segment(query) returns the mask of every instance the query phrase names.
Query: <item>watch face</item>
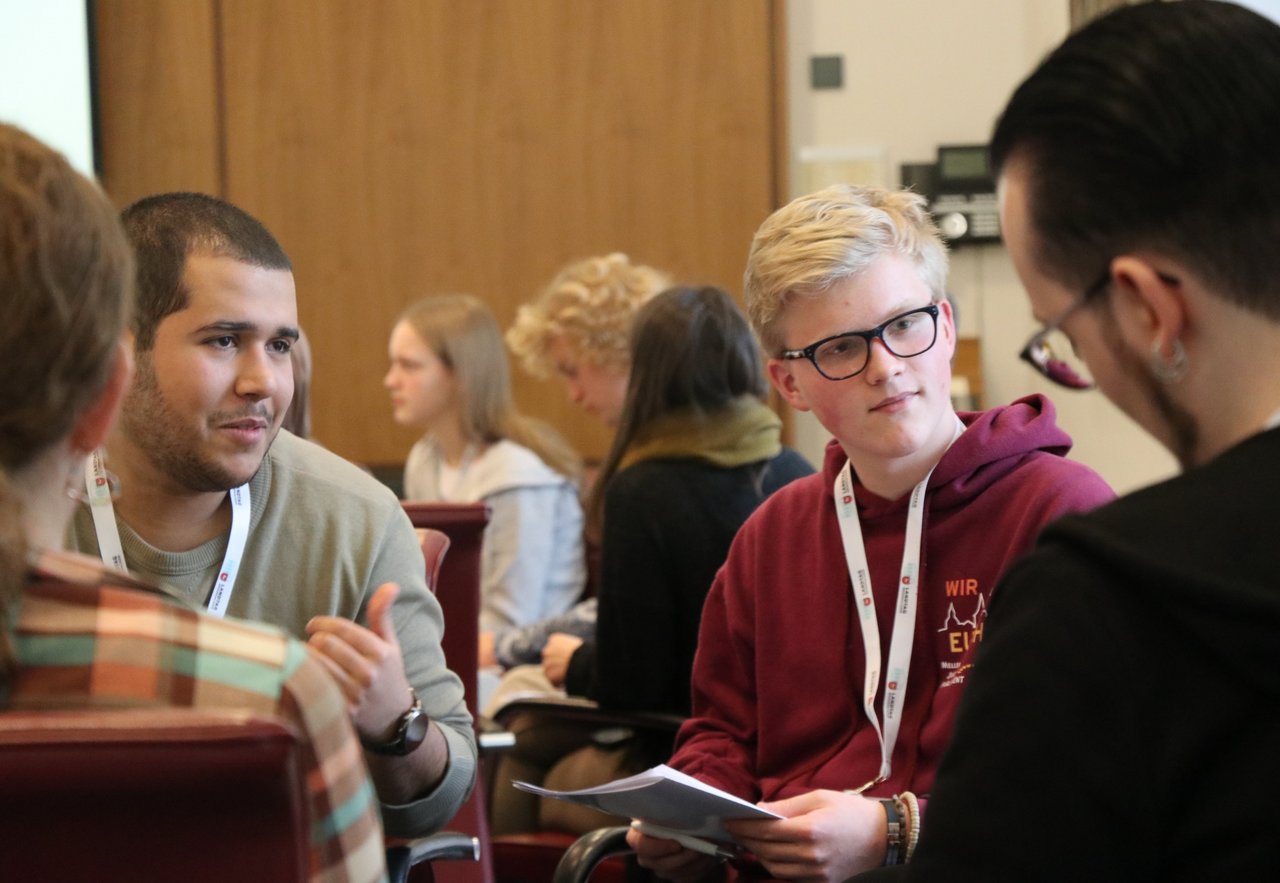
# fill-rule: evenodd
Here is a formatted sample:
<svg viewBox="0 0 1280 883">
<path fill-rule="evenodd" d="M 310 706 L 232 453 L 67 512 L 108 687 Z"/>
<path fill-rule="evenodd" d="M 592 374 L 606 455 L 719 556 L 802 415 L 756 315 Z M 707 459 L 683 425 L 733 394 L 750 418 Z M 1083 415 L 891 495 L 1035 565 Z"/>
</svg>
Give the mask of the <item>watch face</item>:
<svg viewBox="0 0 1280 883">
<path fill-rule="evenodd" d="M 430 723 L 429 717 L 419 709 L 407 722 L 405 726 L 403 741 L 405 753 L 415 750 L 425 739 Z"/>
</svg>

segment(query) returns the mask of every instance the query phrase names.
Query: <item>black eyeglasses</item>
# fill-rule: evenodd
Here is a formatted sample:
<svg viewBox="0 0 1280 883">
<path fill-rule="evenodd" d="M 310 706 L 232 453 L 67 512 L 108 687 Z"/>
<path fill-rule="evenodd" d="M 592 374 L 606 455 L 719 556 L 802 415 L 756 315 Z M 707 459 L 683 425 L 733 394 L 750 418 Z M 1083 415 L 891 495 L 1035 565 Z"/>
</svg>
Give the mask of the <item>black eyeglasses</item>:
<svg viewBox="0 0 1280 883">
<path fill-rule="evenodd" d="M 1079 390 L 1088 390 L 1096 387 L 1084 362 L 1075 352 L 1074 345 L 1061 329 L 1063 322 L 1079 309 L 1090 303 L 1107 290 L 1112 278 L 1110 260 L 1107 268 L 1096 282 L 1090 286 L 1079 299 L 1033 335 L 1019 353 L 1019 357 L 1047 379 L 1063 387 Z M 1157 273 L 1158 277 L 1168 284 L 1176 285 L 1180 282 L 1176 277 L 1163 273 Z"/>
<path fill-rule="evenodd" d="M 847 332 L 820 340 L 802 349 L 781 351 L 780 357 L 787 360 L 808 359 L 825 379 L 836 381 L 849 379 L 865 370 L 869 361 L 872 344 L 877 338 L 890 353 L 900 358 L 910 358 L 928 351 L 936 342 L 939 307 L 936 303 L 894 316 L 872 330 Z"/>
</svg>

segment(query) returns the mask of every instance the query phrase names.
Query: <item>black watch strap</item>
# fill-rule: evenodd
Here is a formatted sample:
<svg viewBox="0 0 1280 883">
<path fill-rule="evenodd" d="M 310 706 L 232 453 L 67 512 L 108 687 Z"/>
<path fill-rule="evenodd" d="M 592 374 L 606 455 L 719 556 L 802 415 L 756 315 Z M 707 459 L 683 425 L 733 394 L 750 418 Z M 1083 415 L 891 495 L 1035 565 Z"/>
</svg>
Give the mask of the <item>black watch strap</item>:
<svg viewBox="0 0 1280 883">
<path fill-rule="evenodd" d="M 377 754 L 389 756 L 405 756 L 418 748 L 425 739 L 429 725 L 429 719 L 422 708 L 421 702 L 411 686 L 409 690 L 412 703 L 409 709 L 398 719 L 395 732 L 390 740 L 383 742 L 376 742 L 361 738 L 362 745 L 367 750 Z"/>
</svg>

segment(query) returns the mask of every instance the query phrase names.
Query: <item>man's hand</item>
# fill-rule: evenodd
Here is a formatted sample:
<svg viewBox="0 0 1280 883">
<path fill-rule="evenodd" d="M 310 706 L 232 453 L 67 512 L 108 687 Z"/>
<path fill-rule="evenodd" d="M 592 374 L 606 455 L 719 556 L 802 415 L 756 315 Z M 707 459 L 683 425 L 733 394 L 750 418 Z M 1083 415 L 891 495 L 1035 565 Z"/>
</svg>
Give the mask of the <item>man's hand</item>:
<svg viewBox="0 0 1280 883">
<path fill-rule="evenodd" d="M 645 834 L 632 827 L 627 834 L 627 843 L 635 851 L 638 863 L 662 878 L 678 883 L 695 883 L 708 877 L 719 868 L 719 862 L 711 856 L 687 848 L 674 841 Z"/>
<path fill-rule="evenodd" d="M 573 654 L 584 642 L 582 638 L 570 634 L 557 632 L 550 635 L 543 649 L 542 656 L 544 674 L 553 685 L 558 687 L 564 685 L 571 658 Z"/>
<path fill-rule="evenodd" d="M 784 816 L 782 820 L 748 820 L 726 821 L 725 826 L 743 847 L 753 853 L 773 876 L 786 880 L 834 883 L 883 864 L 887 843 L 887 820 L 878 800 L 842 792 L 818 790 L 780 801 L 759 804 L 763 808 Z"/>
<path fill-rule="evenodd" d="M 398 584 L 386 583 L 379 587 L 369 602 L 367 610 L 369 629 L 341 617 L 316 616 L 307 623 L 308 644 L 333 676 L 347 698 L 353 722 L 360 735 L 371 742 L 387 741 L 394 736 L 394 725 L 411 704 L 409 688 L 391 614 L 391 607 L 399 592 Z"/>
</svg>

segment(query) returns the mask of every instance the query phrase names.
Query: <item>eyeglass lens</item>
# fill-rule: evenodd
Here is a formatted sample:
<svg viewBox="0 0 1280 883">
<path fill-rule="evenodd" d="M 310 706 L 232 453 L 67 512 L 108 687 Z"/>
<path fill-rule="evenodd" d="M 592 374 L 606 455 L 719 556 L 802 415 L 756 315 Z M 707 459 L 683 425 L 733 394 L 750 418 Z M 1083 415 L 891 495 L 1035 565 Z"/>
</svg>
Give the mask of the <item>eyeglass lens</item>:
<svg viewBox="0 0 1280 883">
<path fill-rule="evenodd" d="M 919 355 L 932 347 L 936 338 L 936 317 L 930 312 L 921 309 L 896 318 L 881 331 L 879 338 L 893 355 L 903 358 Z M 870 343 L 866 338 L 851 334 L 830 340 L 818 347 L 813 356 L 816 365 L 823 374 L 832 379 L 842 379 L 858 373 L 864 369 L 869 359 Z"/>
<path fill-rule="evenodd" d="M 1028 346 L 1025 356 L 1045 377 L 1062 386 L 1074 389 L 1088 389 L 1093 387 L 1094 383 L 1086 365 L 1076 354 L 1070 339 L 1060 330 L 1054 329 L 1044 335 L 1039 337 Z"/>
</svg>

